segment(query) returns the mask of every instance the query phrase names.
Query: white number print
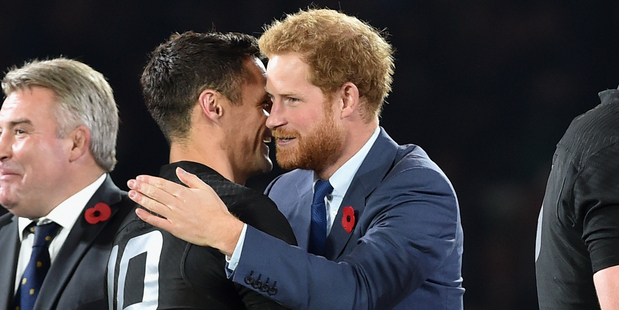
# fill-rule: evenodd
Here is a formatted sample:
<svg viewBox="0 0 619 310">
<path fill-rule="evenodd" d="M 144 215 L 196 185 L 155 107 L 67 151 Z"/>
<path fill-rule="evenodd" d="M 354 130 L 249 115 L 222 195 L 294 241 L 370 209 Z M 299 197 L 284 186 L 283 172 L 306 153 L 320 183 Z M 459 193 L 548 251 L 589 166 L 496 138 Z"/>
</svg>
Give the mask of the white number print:
<svg viewBox="0 0 619 310">
<path fill-rule="evenodd" d="M 135 237 L 128 241 L 125 247 L 119 257 L 119 245 L 113 247 L 108 263 L 107 282 L 109 306 L 110 310 L 136 310 L 157 309 L 158 304 L 159 286 L 158 288 L 159 273 L 158 268 L 163 242 L 163 237 L 160 231 L 153 231 L 146 234 Z M 142 301 L 123 308 L 124 300 L 125 285 L 129 261 L 133 258 L 146 252 L 146 263 L 143 284 L 143 292 Z M 120 263 L 118 267 L 118 277 L 115 284 L 116 267 L 118 259 L 120 259 Z M 116 292 L 116 300 L 113 299 Z"/>
</svg>

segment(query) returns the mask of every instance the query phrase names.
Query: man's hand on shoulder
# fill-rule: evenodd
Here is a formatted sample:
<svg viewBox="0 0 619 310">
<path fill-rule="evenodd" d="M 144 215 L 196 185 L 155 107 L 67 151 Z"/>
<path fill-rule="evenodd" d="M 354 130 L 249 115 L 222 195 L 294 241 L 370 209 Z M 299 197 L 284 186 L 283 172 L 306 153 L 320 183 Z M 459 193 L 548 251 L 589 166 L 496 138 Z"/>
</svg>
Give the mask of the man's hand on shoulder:
<svg viewBox="0 0 619 310">
<path fill-rule="evenodd" d="M 180 180 L 188 187 L 157 177 L 142 175 L 128 181 L 129 197 L 134 201 L 154 213 L 152 213 L 140 208 L 136 208 L 136 214 L 147 223 L 165 230 L 177 237 L 193 244 L 204 246 L 210 246 L 218 249 L 227 256 L 231 255 L 239 238 L 244 224 L 230 213 L 225 205 L 210 186 L 206 184 L 196 176 L 185 171 L 178 167 L 176 172 Z"/>
</svg>

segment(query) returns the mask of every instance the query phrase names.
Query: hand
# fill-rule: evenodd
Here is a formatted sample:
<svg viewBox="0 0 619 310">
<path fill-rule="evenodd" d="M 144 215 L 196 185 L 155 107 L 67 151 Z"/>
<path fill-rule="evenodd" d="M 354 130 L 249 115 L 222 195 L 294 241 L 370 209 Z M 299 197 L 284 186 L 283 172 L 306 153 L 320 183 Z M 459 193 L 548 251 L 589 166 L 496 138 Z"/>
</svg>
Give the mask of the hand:
<svg viewBox="0 0 619 310">
<path fill-rule="evenodd" d="M 127 184 L 130 189 L 129 196 L 132 200 L 159 216 L 140 208 L 136 208 L 136 214 L 143 220 L 152 225 L 165 230 L 177 237 L 193 244 L 204 246 L 210 246 L 218 249 L 226 255 L 231 255 L 237 243 L 244 224 L 230 213 L 227 208 L 211 187 L 203 182 L 196 176 L 185 171 L 178 167 L 176 173 L 180 180 L 190 188 L 158 177 L 142 175 L 128 181 Z"/>
</svg>

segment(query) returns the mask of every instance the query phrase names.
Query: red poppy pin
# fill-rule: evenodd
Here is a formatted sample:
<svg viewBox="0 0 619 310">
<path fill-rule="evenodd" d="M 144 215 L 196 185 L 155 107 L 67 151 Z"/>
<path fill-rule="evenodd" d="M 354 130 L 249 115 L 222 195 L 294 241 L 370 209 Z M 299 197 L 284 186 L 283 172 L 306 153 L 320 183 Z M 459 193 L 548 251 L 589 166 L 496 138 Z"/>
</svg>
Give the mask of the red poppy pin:
<svg viewBox="0 0 619 310">
<path fill-rule="evenodd" d="M 342 225 L 344 229 L 345 229 L 347 233 L 351 233 L 354 227 L 355 223 L 355 214 L 354 210 L 351 205 L 346 207 L 345 206 L 343 210 Z"/>
<path fill-rule="evenodd" d="M 101 202 L 92 207 L 87 209 L 84 216 L 86 221 L 90 224 L 96 224 L 100 222 L 103 222 L 109 219 L 111 215 L 111 208 L 105 203 Z"/>
</svg>

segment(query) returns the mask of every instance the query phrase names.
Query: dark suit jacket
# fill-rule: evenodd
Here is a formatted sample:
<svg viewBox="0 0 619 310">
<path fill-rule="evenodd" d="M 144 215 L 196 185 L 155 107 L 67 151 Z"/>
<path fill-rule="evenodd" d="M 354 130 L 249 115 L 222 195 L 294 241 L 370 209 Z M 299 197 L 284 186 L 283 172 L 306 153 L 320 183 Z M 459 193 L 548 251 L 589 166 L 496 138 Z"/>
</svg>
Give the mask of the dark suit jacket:
<svg viewBox="0 0 619 310">
<path fill-rule="evenodd" d="M 85 210 L 100 202 L 104 202 L 110 206 L 112 213 L 109 220 L 92 225 L 86 222 L 83 212 L 77 220 L 49 270 L 37 299 L 34 309 L 107 309 L 107 298 L 105 294 L 104 281 L 106 267 L 114 236 L 121 222 L 134 208 L 134 204 L 123 191 L 116 187 L 108 174 L 105 181 L 94 194 L 85 206 Z M 17 217 L 8 212 L 0 218 L 0 247 L 4 253 L 0 263 L 0 309 L 9 309 L 14 297 L 15 272 L 20 245 L 18 236 Z"/>
<path fill-rule="evenodd" d="M 307 254 L 308 235 L 311 217 L 313 171 L 296 170 L 283 175 L 272 182 L 266 191 L 289 221 L 295 233 L 300 247 L 292 247 L 249 226 L 241 257 L 233 276 L 234 282 L 245 284 L 248 276 L 266 278 L 277 284 L 278 292 L 270 297 L 295 309 L 463 309 L 461 267 L 463 239 L 458 203 L 452 186 L 438 166 L 432 162 L 420 147 L 413 145 L 398 146 L 382 128 L 378 138 L 357 172 L 343 200 L 327 240 L 326 258 Z M 354 211 L 354 219 L 344 217 L 343 210 Z M 348 233 L 344 227 L 353 224 L 354 228 Z"/>
</svg>

